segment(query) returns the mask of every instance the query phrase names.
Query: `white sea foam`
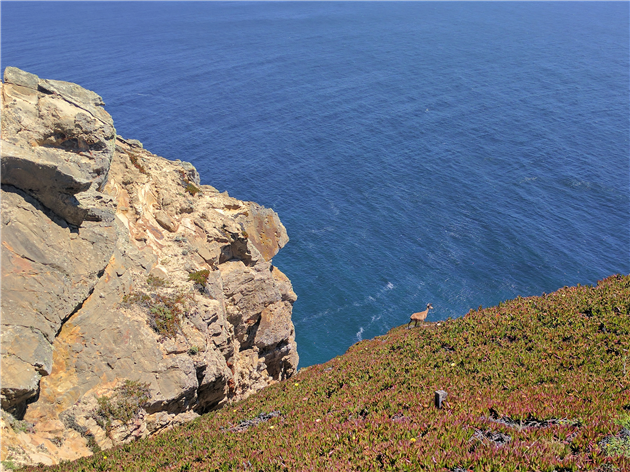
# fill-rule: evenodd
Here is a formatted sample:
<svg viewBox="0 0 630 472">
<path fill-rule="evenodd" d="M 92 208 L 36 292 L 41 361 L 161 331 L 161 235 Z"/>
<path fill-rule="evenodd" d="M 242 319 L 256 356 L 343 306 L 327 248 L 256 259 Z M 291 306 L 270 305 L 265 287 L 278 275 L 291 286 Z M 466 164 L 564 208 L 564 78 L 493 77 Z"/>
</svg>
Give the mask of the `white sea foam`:
<svg viewBox="0 0 630 472">
<path fill-rule="evenodd" d="M 358 332 L 357 332 L 355 336 L 356 336 L 357 342 L 361 341 L 362 339 L 362 335 L 364 331 L 364 328 L 362 327 L 361 326 Z"/>
</svg>

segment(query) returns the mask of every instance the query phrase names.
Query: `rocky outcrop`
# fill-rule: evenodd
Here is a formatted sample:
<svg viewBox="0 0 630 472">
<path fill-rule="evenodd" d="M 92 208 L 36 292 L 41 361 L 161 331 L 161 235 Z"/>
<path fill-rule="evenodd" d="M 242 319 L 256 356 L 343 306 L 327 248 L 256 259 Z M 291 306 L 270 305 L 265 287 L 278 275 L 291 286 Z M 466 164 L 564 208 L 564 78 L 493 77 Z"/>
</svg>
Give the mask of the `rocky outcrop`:
<svg viewBox="0 0 630 472">
<path fill-rule="evenodd" d="M 105 182 L 115 146 L 115 131 L 111 116 L 102 108 L 103 102 L 100 96 L 75 84 L 52 80 L 41 80 L 36 76 L 9 66 L 5 71 L 4 98 L 2 121 L 2 183 L 26 190 L 50 210 L 71 224 L 79 226 L 90 213 L 90 208 L 95 206 L 80 202 L 75 195 L 82 193 L 81 197 L 88 200 L 95 193 L 85 191 L 98 189 Z M 101 219 L 96 215 L 91 215 L 93 219 Z"/>
<path fill-rule="evenodd" d="M 20 463 L 54 463 L 90 454 L 96 447 L 105 448 L 155 433 L 246 396 L 278 380 L 288 378 L 296 371 L 298 359 L 290 313 L 296 296 L 287 277 L 272 264 L 272 258 L 288 240 L 285 228 L 272 210 L 233 198 L 201 182 L 192 164 L 160 158 L 142 148 L 139 142 L 118 137 L 101 97 L 74 84 L 42 79 L 18 69 L 6 68 L 2 90 L 2 386 L 2 459 Z"/>
</svg>

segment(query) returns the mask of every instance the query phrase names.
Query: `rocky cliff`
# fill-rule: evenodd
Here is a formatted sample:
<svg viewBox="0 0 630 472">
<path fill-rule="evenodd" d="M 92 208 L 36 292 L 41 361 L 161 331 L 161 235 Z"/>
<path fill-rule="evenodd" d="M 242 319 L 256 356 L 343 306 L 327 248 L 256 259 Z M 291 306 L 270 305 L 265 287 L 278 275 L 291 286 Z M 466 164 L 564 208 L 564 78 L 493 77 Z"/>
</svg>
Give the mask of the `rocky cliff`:
<svg viewBox="0 0 630 472">
<path fill-rule="evenodd" d="M 120 138 L 100 96 L 73 83 L 41 79 L 16 68 L 6 68 L 1 89 L 2 105 L 2 320 L 1 343 L 2 459 L 20 463 L 54 463 L 90 454 L 95 450 L 148 436 L 250 394 L 295 373 L 298 361 L 291 312 L 296 296 L 287 277 L 270 260 L 289 239 L 275 211 L 236 199 L 200 183 L 198 172 L 188 162 L 166 160 L 145 150 L 139 142 Z"/>
</svg>

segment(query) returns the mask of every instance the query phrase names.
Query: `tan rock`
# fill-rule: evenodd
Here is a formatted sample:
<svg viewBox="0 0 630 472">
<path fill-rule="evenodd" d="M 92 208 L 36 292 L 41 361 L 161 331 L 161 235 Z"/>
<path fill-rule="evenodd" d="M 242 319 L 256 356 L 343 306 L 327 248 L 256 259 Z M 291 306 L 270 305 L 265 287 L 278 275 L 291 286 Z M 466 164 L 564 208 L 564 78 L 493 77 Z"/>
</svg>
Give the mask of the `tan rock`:
<svg viewBox="0 0 630 472">
<path fill-rule="evenodd" d="M 15 186 L 35 197 L 48 208 L 72 224 L 80 225 L 82 221 L 90 216 L 90 207 L 82 206 L 73 196 L 88 189 L 90 185 L 101 186 L 108 173 L 114 150 L 115 131 L 111 117 L 102 107 L 103 101 L 98 95 L 75 84 L 65 82 L 40 79 L 36 76 L 9 66 L 4 73 L 2 121 L 2 184 Z"/>
<path fill-rule="evenodd" d="M 51 220 L 37 200 L 16 189 L 7 192 L 3 186 L 1 203 L 3 220 L 2 243 L 2 328 L 3 332 L 2 345 L 3 356 L 15 355 L 28 362 L 42 375 L 49 374 L 52 363 L 52 352 L 51 345 L 63 322 L 82 302 L 98 281 L 99 273 L 105 267 L 113 252 L 116 238 L 116 229 L 112 223 L 98 222 L 86 222 L 83 227 L 73 232 L 63 220 Z M 24 397 L 9 392 L 11 377 L 3 369 L 2 374 L 2 402 L 4 410 L 22 409 Z M 36 393 L 36 388 L 27 395 L 32 398 Z"/>
<path fill-rule="evenodd" d="M 2 394 L 3 408 L 8 411 L 15 412 L 20 414 L 22 404 L 36 394 L 41 375 L 37 372 L 31 364 L 27 363 L 12 355 L 7 355 L 2 357 L 1 363 L 2 375 Z M 19 405 L 20 409 L 14 409 Z"/>
<path fill-rule="evenodd" d="M 290 338 L 293 334 L 293 329 L 291 324 L 289 323 L 291 315 L 291 306 L 289 302 L 281 301 L 268 306 L 261 312 L 261 318 L 255 339 L 255 344 L 259 349 L 270 348 L 274 347 L 278 344 Z"/>
<path fill-rule="evenodd" d="M 247 211 L 238 217 L 237 221 L 242 223 L 245 232 L 250 240 L 266 261 L 270 261 L 283 246 L 287 244 L 289 239 L 285 228 L 278 216 L 273 210 L 265 208 L 255 203 L 249 202 Z"/>
<path fill-rule="evenodd" d="M 170 232 L 176 232 L 178 228 L 178 224 L 174 221 L 171 218 L 166 212 L 160 210 L 155 213 L 155 218 L 159 225 Z"/>
<path fill-rule="evenodd" d="M 3 151 L 2 222 L 2 417 L 13 418 L 7 410 L 32 426 L 17 434 L 5 420 L 2 424 L 2 460 L 11 454 L 17 464 L 54 463 L 90 454 L 86 435 L 90 434 L 103 449 L 165 430 L 243 397 L 295 373 L 298 360 L 290 309 L 296 298 L 288 278 L 270 263 L 272 257 L 289 239 L 274 211 L 233 198 L 201 183 L 192 164 L 157 157 L 131 140 L 115 138 L 113 124 L 99 96 L 74 84 L 47 80 L 9 67 L 1 90 Z M 149 399 L 128 423 L 114 418 L 108 433 L 95 418 L 99 397 L 112 397 L 129 380 L 148 389 Z M 33 176 L 18 172 L 17 161 L 37 168 L 37 187 L 29 183 Z M 207 269 L 206 285 L 195 285 L 188 274 Z M 202 190 L 193 196 L 188 192 L 190 184 Z"/>
</svg>

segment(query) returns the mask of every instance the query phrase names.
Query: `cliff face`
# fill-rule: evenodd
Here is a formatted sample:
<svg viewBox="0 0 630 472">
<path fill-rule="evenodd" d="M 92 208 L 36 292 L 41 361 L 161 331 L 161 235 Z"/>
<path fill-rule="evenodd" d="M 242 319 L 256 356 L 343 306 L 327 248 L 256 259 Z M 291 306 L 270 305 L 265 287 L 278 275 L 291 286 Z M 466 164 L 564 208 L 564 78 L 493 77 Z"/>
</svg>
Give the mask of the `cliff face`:
<svg viewBox="0 0 630 472">
<path fill-rule="evenodd" d="M 139 142 L 118 137 L 100 96 L 71 83 L 46 80 L 14 68 L 6 68 L 0 95 L 2 99 L 2 460 L 10 459 L 17 463 L 53 463 L 90 454 L 97 446 L 105 448 L 158 432 L 295 374 L 298 361 L 291 312 L 296 296 L 287 277 L 270 263 L 272 258 L 289 239 L 275 212 L 250 202 L 240 201 L 200 183 L 196 169 L 189 163 L 164 159 L 144 150 Z"/>
</svg>

